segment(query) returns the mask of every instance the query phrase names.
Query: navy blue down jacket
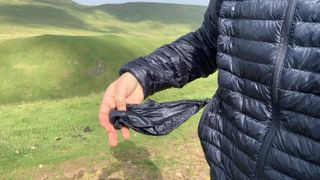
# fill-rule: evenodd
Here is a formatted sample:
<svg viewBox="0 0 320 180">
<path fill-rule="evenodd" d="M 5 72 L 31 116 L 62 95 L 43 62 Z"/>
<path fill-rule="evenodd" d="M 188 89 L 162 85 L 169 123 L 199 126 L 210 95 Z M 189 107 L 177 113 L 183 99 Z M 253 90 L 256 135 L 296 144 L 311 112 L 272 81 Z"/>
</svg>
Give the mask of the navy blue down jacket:
<svg viewBox="0 0 320 180">
<path fill-rule="evenodd" d="M 144 89 L 145 98 L 159 91 L 172 87 L 181 88 L 186 84 L 200 77 L 207 77 L 218 70 L 218 89 L 206 106 L 199 122 L 198 133 L 205 156 L 211 170 L 210 175 L 212 179 L 320 179 L 320 0 L 211 0 L 200 28 L 181 37 L 176 40 L 157 49 L 151 54 L 133 60 L 121 67 L 118 73 L 130 72 L 138 79 Z"/>
</svg>

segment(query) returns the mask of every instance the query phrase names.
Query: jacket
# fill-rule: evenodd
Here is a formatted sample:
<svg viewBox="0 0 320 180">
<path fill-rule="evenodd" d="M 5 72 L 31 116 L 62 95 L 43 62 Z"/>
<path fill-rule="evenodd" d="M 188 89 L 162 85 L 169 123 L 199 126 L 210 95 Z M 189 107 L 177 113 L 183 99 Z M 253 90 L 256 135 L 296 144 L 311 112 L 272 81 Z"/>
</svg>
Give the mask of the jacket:
<svg viewBox="0 0 320 180">
<path fill-rule="evenodd" d="M 218 73 L 218 89 L 205 107 L 198 126 L 198 133 L 202 148 L 210 168 L 210 175 L 212 179 L 258 179 L 320 179 L 320 0 L 314 0 L 211 0 L 202 24 L 197 30 L 182 36 L 173 42 L 162 46 L 147 56 L 139 57 L 123 65 L 119 71 L 119 76 L 125 72 L 130 72 L 136 77 L 143 87 L 146 98 L 155 93 L 171 87 L 181 88 L 186 84 L 196 79 L 208 77 L 212 73 Z"/>
</svg>

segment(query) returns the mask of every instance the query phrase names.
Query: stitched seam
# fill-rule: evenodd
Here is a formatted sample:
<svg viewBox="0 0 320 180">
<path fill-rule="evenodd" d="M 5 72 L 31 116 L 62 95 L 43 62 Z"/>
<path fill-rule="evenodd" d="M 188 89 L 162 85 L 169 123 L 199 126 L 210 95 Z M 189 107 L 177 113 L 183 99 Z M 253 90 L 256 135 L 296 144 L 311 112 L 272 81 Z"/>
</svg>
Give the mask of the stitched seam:
<svg viewBox="0 0 320 180">
<path fill-rule="evenodd" d="M 229 91 L 239 94 L 248 98 L 259 102 L 263 104 L 267 107 L 268 104 L 264 101 L 259 99 L 257 99 L 248 95 L 242 93 L 235 90 L 232 90 L 223 86 L 220 84 L 218 85 L 220 86 L 224 89 L 228 91 Z"/>
<path fill-rule="evenodd" d="M 243 131 L 238 128 L 239 127 L 235 125 L 239 131 L 251 138 L 261 143 L 262 143 L 262 141 L 251 136 L 247 134 Z M 257 123 L 257 121 L 253 120 L 251 120 L 252 118 L 236 110 L 235 112 L 236 112 L 242 115 L 242 116 L 249 117 L 249 121 L 254 121 L 252 122 Z M 218 115 L 222 117 L 223 117 L 221 114 L 217 113 L 216 114 Z M 228 107 L 229 105 L 225 103 Z M 230 121 L 227 117 L 226 119 L 228 119 Z M 231 122 L 230 124 L 232 124 Z"/>
<path fill-rule="evenodd" d="M 223 0 L 226 2 L 250 2 L 250 0 L 241 0 L 243 1 L 235 0 Z"/>
<path fill-rule="evenodd" d="M 319 25 L 320 23 L 320 22 L 316 22 L 306 21 L 296 20 L 296 22 L 300 23 L 313 24 Z"/>
<path fill-rule="evenodd" d="M 221 19 L 225 19 L 236 20 L 241 21 L 241 20 L 256 21 L 283 21 L 283 19 L 276 19 L 272 20 L 268 19 L 254 19 L 239 17 L 234 18 L 236 17 L 232 18 L 228 17 L 223 16 L 225 17 L 221 17 Z"/>
<path fill-rule="evenodd" d="M 229 119 L 226 117 L 225 117 L 218 113 L 215 114 L 221 119 L 225 119 L 223 118 L 227 119 L 227 120 L 229 124 L 230 125 L 236 127 L 236 131 L 237 130 L 241 133 L 245 135 L 247 137 L 254 140 L 259 142 L 262 143 L 261 141 L 245 133 L 245 132 L 238 128 L 239 127 L 231 123 L 230 119 Z M 255 159 L 253 157 L 250 158 Z"/>
<path fill-rule="evenodd" d="M 245 133 L 243 130 L 239 129 L 240 128 L 236 125 L 233 125 L 230 120 L 229 118 L 225 117 L 226 120 L 227 120 L 230 125 L 236 127 L 237 132 L 238 131 L 250 139 L 254 140 L 261 143 L 262 145 L 262 141 L 259 140 Z M 222 114 L 217 113 L 217 114 L 222 120 L 224 117 L 225 116 L 220 115 Z M 254 159 L 252 156 L 251 159 Z M 230 139 L 229 136 L 228 138 Z M 250 157 L 249 154 L 248 156 Z"/>
<path fill-rule="evenodd" d="M 284 69 L 290 70 L 297 71 L 309 74 L 314 74 L 318 76 L 320 76 L 320 73 L 315 72 L 311 71 L 301 70 L 302 69 L 291 68 L 289 67 Z"/>
<path fill-rule="evenodd" d="M 288 174 L 284 174 L 286 173 L 282 172 L 281 171 L 276 169 L 272 166 L 270 167 L 273 167 L 268 170 L 273 171 L 279 174 L 287 177 L 291 179 L 296 179 Z"/>
<path fill-rule="evenodd" d="M 221 103 L 223 103 L 235 110 L 235 112 L 240 114 L 241 115 L 246 117 L 250 119 L 250 121 L 254 121 L 254 123 L 257 123 L 265 125 L 262 123 L 258 123 L 261 121 L 254 120 L 255 118 L 249 116 L 243 113 L 242 113 L 228 104 L 224 102 Z M 257 140 L 258 142 L 262 143 L 262 141 L 254 138 L 255 137 L 250 136 L 242 131 L 240 130 L 238 131 L 243 132 L 243 134 L 247 135 L 247 136 L 252 138 L 253 139 Z M 223 117 L 221 114 L 217 113 L 215 114 L 217 114 L 222 117 Z M 226 118 L 229 122 L 231 120 L 227 118 Z"/>
<path fill-rule="evenodd" d="M 223 155 L 227 157 L 230 162 L 231 160 L 231 163 L 235 165 L 232 166 L 235 166 L 241 174 L 242 174 L 246 177 L 249 177 L 245 174 L 243 174 L 245 173 L 241 171 L 234 163 L 229 156 L 225 154 L 222 150 L 215 145 L 212 144 L 204 140 L 202 140 L 202 142 L 210 146 L 212 146 L 217 149 L 221 152 L 222 152 Z M 224 173 L 225 171 L 225 173 L 228 177 L 228 178 L 232 179 L 229 174 L 227 174 L 225 170 L 221 168 L 220 168 Z M 209 161 L 211 162 L 217 166 L 219 166 L 213 161 Z"/>
<path fill-rule="evenodd" d="M 293 134 L 297 136 L 299 136 L 304 139 L 309 139 L 309 140 L 313 142 L 311 143 L 318 144 L 320 147 L 320 143 L 315 140 L 311 139 L 311 138 L 302 134 L 293 132 L 288 128 L 280 128 L 287 132 Z M 319 165 L 317 166 L 320 166 L 320 162 Z"/>
<path fill-rule="evenodd" d="M 240 79 L 244 79 L 248 81 L 250 81 L 254 83 L 256 83 L 263 86 L 268 87 L 268 86 L 260 82 L 252 80 L 242 77 L 241 77 L 237 75 L 232 72 L 230 72 L 227 70 L 220 67 L 219 69 L 228 73 L 230 73 L 230 74 L 235 76 L 239 78 Z"/>
<path fill-rule="evenodd" d="M 256 118 L 251 115 L 246 114 L 240 110 L 236 107 L 234 107 L 227 103 L 221 98 L 220 98 L 222 103 L 224 103 L 230 107 L 231 107 L 235 110 L 241 114 L 242 114 L 258 121 L 255 122 L 265 122 L 261 120 L 257 118 Z"/>
<path fill-rule="evenodd" d="M 320 47 L 310 46 L 306 46 L 294 44 L 295 45 L 290 48 L 294 48 L 296 47 L 301 48 L 307 48 L 311 49 L 320 50 Z M 296 37 L 293 38 L 296 39 Z"/>
<path fill-rule="evenodd" d="M 304 113 L 293 110 L 283 107 L 281 108 L 287 111 L 296 113 L 310 117 L 317 119 L 320 119 L 320 117 L 317 117 L 313 115 L 304 114 Z"/>
<path fill-rule="evenodd" d="M 275 150 L 287 155 L 288 156 L 293 158 L 304 162 L 310 164 L 314 166 L 319 167 L 319 165 L 307 160 L 301 158 L 287 152 L 285 152 L 277 147 L 275 146 L 270 147 L 274 150 Z"/>
<path fill-rule="evenodd" d="M 300 134 L 309 138 L 313 140 L 318 142 L 320 140 L 315 139 L 312 137 L 308 135 L 302 133 L 304 132 L 300 130 L 298 131 L 293 130 L 297 128 L 292 127 L 289 125 L 285 123 L 283 124 L 284 128 L 285 128 L 289 131 L 296 134 Z M 295 113 L 300 115 L 300 113 L 293 112 L 291 111 L 286 112 L 288 113 L 292 113 L 296 114 Z M 310 118 L 314 119 L 313 117 L 307 116 Z M 288 110 L 282 110 L 285 112 Z"/>
<path fill-rule="evenodd" d="M 245 157 L 246 157 L 250 160 L 254 161 L 255 162 L 253 159 L 239 148 L 237 146 L 234 142 L 230 140 L 231 139 L 223 134 L 223 133 L 218 130 L 214 129 L 207 124 L 205 123 L 204 123 L 201 125 L 210 129 L 210 130 L 218 132 L 221 136 L 222 136 L 229 142 L 230 142 L 231 145 L 232 143 L 233 148 L 237 149 L 241 154 L 245 155 Z M 208 143 L 212 144 L 209 142 L 208 142 Z M 216 144 L 215 146 L 217 147 Z M 242 172 L 241 169 L 240 171 Z M 218 149 L 220 149 L 219 147 Z"/>
<path fill-rule="evenodd" d="M 233 179 L 224 171 L 226 170 L 222 169 L 219 165 L 218 167 L 218 164 L 213 161 L 210 161 L 210 164 L 213 165 L 218 168 L 223 172 L 224 172 L 224 173 L 229 179 Z M 203 143 L 207 144 L 209 143 L 205 142 Z"/>
<path fill-rule="evenodd" d="M 287 91 L 291 92 L 298 93 L 311 96 L 315 98 L 320 98 L 320 95 L 315 94 L 311 93 L 309 93 L 300 91 L 285 89 L 281 88 L 282 91 Z"/>
<path fill-rule="evenodd" d="M 232 160 L 233 159 L 228 156 L 230 155 L 228 155 L 224 152 L 223 152 L 221 148 L 220 148 L 216 145 L 205 140 L 201 140 L 204 142 L 210 145 L 215 147 L 215 148 L 219 149 L 220 152 L 225 155 L 228 159 L 238 170 L 242 174 L 246 177 L 248 178 L 249 176 L 242 171 Z M 215 131 L 217 131 L 205 125 L 203 125 L 203 126 L 213 130 Z M 227 139 L 226 137 L 219 132 L 219 134 Z M 240 152 L 242 152 L 241 150 Z"/>
<path fill-rule="evenodd" d="M 235 79 L 238 81 L 243 81 L 248 83 L 252 83 L 256 85 L 260 86 L 260 84 L 255 83 L 246 79 L 242 79 L 238 77 L 233 75 L 231 76 L 235 76 L 232 78 Z M 261 99 L 251 96 L 247 95 L 247 96 L 252 98 L 253 99 L 259 100 L 260 101 L 266 104 L 268 104 L 266 103 L 270 100 L 269 99 L 265 100 L 266 99 Z M 266 91 L 268 91 L 268 89 L 265 85 L 264 87 L 261 87 L 262 89 L 266 88 L 265 92 Z M 223 86 L 221 82 L 218 84 L 223 87 L 224 87 L 224 84 Z M 230 88 L 226 88 L 225 86 L 225 90 L 226 89 L 232 90 Z M 271 94 L 267 93 L 265 94 L 269 95 Z M 235 91 L 237 90 L 233 90 L 231 91 Z M 243 93 L 241 92 L 241 94 L 245 94 Z M 258 94 L 260 94 L 259 92 Z M 260 96 L 262 96 L 261 94 Z"/>
<path fill-rule="evenodd" d="M 237 39 L 242 41 L 246 41 L 259 43 L 264 44 L 272 44 L 270 45 L 278 44 L 278 42 L 270 42 L 255 40 L 251 39 L 247 39 L 239 37 L 227 35 L 220 34 L 220 36 L 225 37 L 229 37 L 233 39 Z"/>
<path fill-rule="evenodd" d="M 229 54 L 223 51 L 219 51 L 221 52 L 218 52 L 218 54 L 221 54 L 229 56 L 236 59 L 236 60 L 246 62 L 246 63 L 250 63 L 263 66 L 269 66 L 273 64 L 261 63 L 260 63 L 248 60 L 244 60 L 243 58 L 238 57 L 234 55 Z"/>
<path fill-rule="evenodd" d="M 204 126 L 210 129 L 210 130 L 218 132 L 221 136 L 223 136 L 231 145 L 232 143 L 233 148 L 237 149 L 241 154 L 245 155 L 245 157 L 246 157 L 250 160 L 254 162 L 255 162 L 253 159 L 239 148 L 238 148 L 234 142 L 229 139 L 229 137 L 225 136 L 223 133 L 218 130 L 214 129 L 206 124 L 203 124 L 203 126 Z"/>
<path fill-rule="evenodd" d="M 230 2 L 252 2 L 252 0 L 225 0 L 223 1 Z M 263 2 L 280 2 L 277 0 L 266 0 Z"/>
<path fill-rule="evenodd" d="M 221 49 L 219 49 L 217 53 L 221 53 L 232 56 L 233 57 L 235 57 L 244 61 L 249 62 L 255 63 L 257 62 L 253 62 L 255 61 L 250 59 L 245 58 L 248 60 L 244 60 L 244 58 L 237 56 L 236 55 Z M 267 65 L 274 65 L 272 64 L 262 63 L 258 63 L 256 64 Z M 237 52 L 236 54 L 238 54 Z"/>
<path fill-rule="evenodd" d="M 250 121 L 254 121 L 252 122 L 257 123 L 258 121 L 258 123 L 261 121 L 253 120 L 256 118 L 253 118 L 243 113 L 242 113 L 235 109 L 235 112 L 241 114 L 241 115 L 246 117 L 250 119 Z M 223 103 L 230 107 L 232 108 L 232 106 L 231 106 L 226 103 Z M 262 143 L 262 141 L 261 141 L 257 139 L 256 139 L 257 141 Z M 223 116 L 217 113 L 215 114 L 217 114 L 221 116 Z M 263 125 L 265 124 L 261 123 L 259 124 L 263 124 Z M 252 136 L 247 135 L 250 137 Z M 255 138 L 251 137 L 254 139 L 255 139 Z"/>
</svg>

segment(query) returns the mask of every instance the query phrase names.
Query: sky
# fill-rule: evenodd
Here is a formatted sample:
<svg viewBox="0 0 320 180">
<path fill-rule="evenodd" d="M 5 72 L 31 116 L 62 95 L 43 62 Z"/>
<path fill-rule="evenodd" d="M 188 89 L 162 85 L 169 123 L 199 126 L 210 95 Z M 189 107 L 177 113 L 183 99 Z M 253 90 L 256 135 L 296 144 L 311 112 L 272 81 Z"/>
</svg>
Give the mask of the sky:
<svg viewBox="0 0 320 180">
<path fill-rule="evenodd" d="M 210 0 L 72 0 L 81 4 L 90 5 L 98 5 L 111 3 L 113 4 L 129 2 L 153 2 L 168 3 L 185 4 L 198 5 L 202 5 L 206 6 L 208 5 Z"/>
</svg>

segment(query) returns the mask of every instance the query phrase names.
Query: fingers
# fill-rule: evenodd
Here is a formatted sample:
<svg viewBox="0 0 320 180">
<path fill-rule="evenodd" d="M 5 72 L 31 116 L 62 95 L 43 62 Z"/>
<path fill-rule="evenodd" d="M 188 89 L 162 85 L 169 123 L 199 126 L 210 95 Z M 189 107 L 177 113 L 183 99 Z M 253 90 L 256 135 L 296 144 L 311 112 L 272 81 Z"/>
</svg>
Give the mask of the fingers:
<svg viewBox="0 0 320 180">
<path fill-rule="evenodd" d="M 127 91 L 124 83 L 117 83 L 116 86 L 115 104 L 116 108 L 120 111 L 126 111 L 126 98 L 127 94 L 126 90 Z"/>
<path fill-rule="evenodd" d="M 99 118 L 101 126 L 105 128 L 108 131 L 110 131 L 110 129 L 107 123 L 108 119 L 109 108 L 106 106 L 108 105 L 102 104 L 99 112 Z"/>
<path fill-rule="evenodd" d="M 109 143 L 112 147 L 115 147 L 117 145 L 118 141 L 117 132 L 113 125 L 110 122 L 109 116 L 111 109 L 115 108 L 114 98 L 115 90 L 115 86 L 113 82 L 108 88 L 105 93 L 103 99 L 99 114 L 100 124 L 107 130 Z"/>
<path fill-rule="evenodd" d="M 109 116 L 110 113 L 113 108 L 116 108 L 121 111 L 127 111 L 126 104 L 127 88 L 126 83 L 119 83 L 119 81 L 116 81 L 109 85 L 104 95 L 103 101 L 100 109 L 99 116 L 100 122 L 103 127 L 107 130 L 109 144 L 113 147 L 117 146 L 118 142 L 117 131 L 110 121 Z M 125 139 L 129 139 L 130 137 L 130 131 L 128 127 L 123 127 L 122 130 L 122 134 Z"/>
<path fill-rule="evenodd" d="M 115 84 L 113 83 L 111 83 L 107 89 L 104 95 L 100 110 L 99 115 L 100 123 L 103 127 L 109 131 L 110 131 L 109 112 L 110 114 L 111 109 L 115 107 L 113 94 L 115 94 Z"/>
<path fill-rule="evenodd" d="M 110 131 L 108 133 L 109 140 L 109 144 L 113 147 L 117 146 L 118 142 L 117 132 L 113 125 L 110 125 Z"/>
<path fill-rule="evenodd" d="M 130 131 L 128 127 L 123 127 L 122 130 L 122 134 L 125 139 L 129 139 L 130 137 Z"/>
<path fill-rule="evenodd" d="M 117 145 L 118 141 L 117 132 L 113 125 L 110 123 L 109 114 L 111 110 L 111 109 L 115 107 L 114 102 L 114 97 L 111 96 L 106 93 L 103 103 L 101 107 L 100 114 L 100 122 L 102 126 L 106 129 L 108 134 L 108 138 L 109 144 L 113 147 L 115 147 Z"/>
<path fill-rule="evenodd" d="M 109 114 L 111 110 L 111 109 L 115 107 L 114 102 L 114 98 L 110 96 L 106 96 L 106 94 L 103 99 L 103 101 L 100 110 L 99 115 L 100 123 L 108 132 L 112 129 L 110 129 L 111 124 L 109 120 Z"/>
<path fill-rule="evenodd" d="M 127 92 L 127 88 L 125 84 L 123 83 L 119 83 L 117 84 L 116 85 L 116 91 L 115 102 L 115 106 L 116 106 L 118 110 L 122 111 L 126 111 L 127 110 L 126 105 L 126 98 L 128 93 Z M 122 134 L 125 139 L 129 139 L 130 137 L 130 131 L 128 127 L 123 127 L 122 130 Z"/>
</svg>

